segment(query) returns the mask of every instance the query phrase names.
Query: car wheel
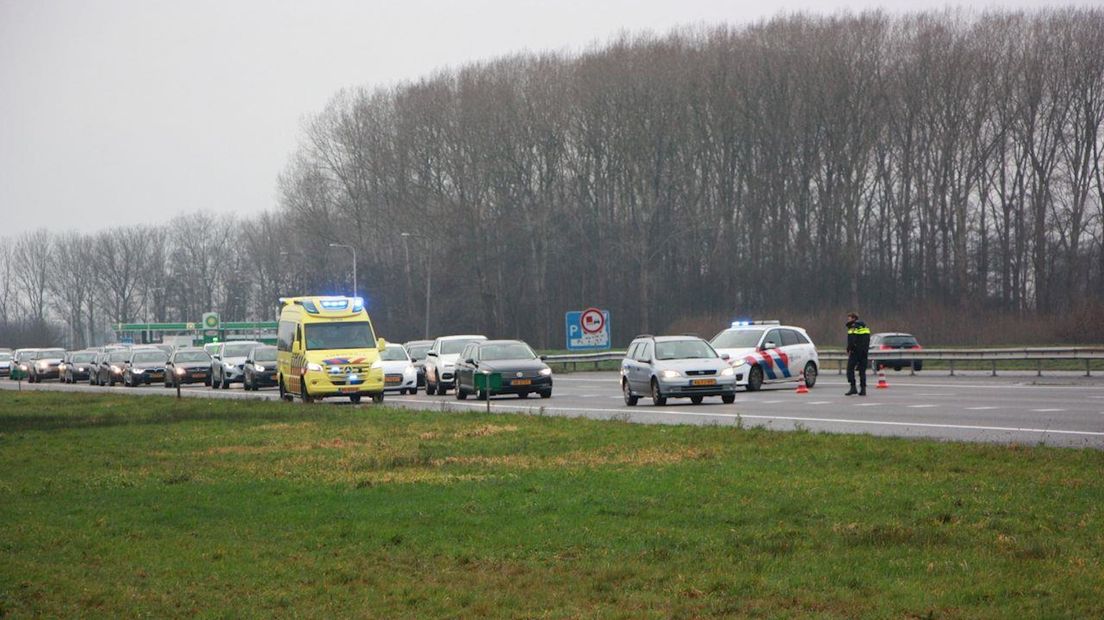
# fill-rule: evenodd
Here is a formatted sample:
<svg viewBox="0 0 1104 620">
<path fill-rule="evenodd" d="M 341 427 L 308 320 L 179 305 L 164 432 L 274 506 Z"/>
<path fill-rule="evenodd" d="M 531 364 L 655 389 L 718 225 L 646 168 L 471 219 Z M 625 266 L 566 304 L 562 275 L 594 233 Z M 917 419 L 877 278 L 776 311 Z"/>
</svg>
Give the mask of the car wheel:
<svg viewBox="0 0 1104 620">
<path fill-rule="evenodd" d="M 665 406 L 667 399 L 662 394 L 657 380 L 653 379 L 651 383 L 651 396 L 654 406 Z"/>
<path fill-rule="evenodd" d="M 725 394 L 721 396 L 723 404 L 732 404 L 735 402 L 736 396 L 735 394 Z"/>
<path fill-rule="evenodd" d="M 361 395 L 359 394 L 354 394 L 349 396 L 349 399 L 351 403 L 355 404 L 359 404 L 361 401 Z"/>
<path fill-rule="evenodd" d="M 446 395 L 448 389 L 443 383 L 439 382 L 435 384 L 436 388 L 436 394 L 440 396 Z"/>
<path fill-rule="evenodd" d="M 810 361 L 804 366 L 804 374 L 805 384 L 807 388 L 811 388 L 816 384 L 818 376 L 818 371 L 816 366 L 817 365 Z"/>
<path fill-rule="evenodd" d="M 695 395 L 690 398 L 692 404 L 696 405 L 700 405 L 703 401 L 703 396 L 699 395 Z"/>
<path fill-rule="evenodd" d="M 315 401 L 314 397 L 310 395 L 308 388 L 307 383 L 304 378 L 301 382 L 301 398 L 304 403 L 312 403 Z"/>
<path fill-rule="evenodd" d="M 230 384 L 224 371 L 221 376 L 220 384 L 220 388 L 224 390 L 229 389 Z"/>
<path fill-rule="evenodd" d="M 628 406 L 634 406 L 637 404 L 639 397 L 632 394 L 631 390 L 627 381 L 628 380 L 622 380 L 622 390 L 625 404 Z"/>
<path fill-rule="evenodd" d="M 750 392 L 757 391 L 761 389 L 763 381 L 763 373 L 761 367 L 755 365 L 750 369 L 748 377 L 748 382 L 745 389 Z"/>
<path fill-rule="evenodd" d="M 279 395 L 281 400 L 289 402 L 293 400 L 293 397 L 286 389 L 282 376 L 278 379 L 278 385 Z"/>
<path fill-rule="evenodd" d="M 547 399 L 551 398 L 552 394 L 552 393 L 551 389 L 540 392 L 540 397 L 543 399 Z"/>
<path fill-rule="evenodd" d="M 382 404 L 384 401 L 384 394 L 382 391 L 378 393 L 372 394 L 372 402 L 375 404 Z"/>
<path fill-rule="evenodd" d="M 923 365 L 921 361 L 915 361 L 913 362 L 912 363 L 912 369 L 917 372 L 922 370 Z"/>
<path fill-rule="evenodd" d="M 425 386 L 427 396 L 435 394 L 435 387 L 427 378 Z"/>
<path fill-rule="evenodd" d="M 455 396 L 457 400 L 466 400 L 467 396 L 466 391 L 462 388 L 460 383 L 458 381 L 455 390 Z"/>
<path fill-rule="evenodd" d="M 520 399 L 525 399 L 529 396 L 528 392 L 521 392 L 516 395 Z"/>
</svg>

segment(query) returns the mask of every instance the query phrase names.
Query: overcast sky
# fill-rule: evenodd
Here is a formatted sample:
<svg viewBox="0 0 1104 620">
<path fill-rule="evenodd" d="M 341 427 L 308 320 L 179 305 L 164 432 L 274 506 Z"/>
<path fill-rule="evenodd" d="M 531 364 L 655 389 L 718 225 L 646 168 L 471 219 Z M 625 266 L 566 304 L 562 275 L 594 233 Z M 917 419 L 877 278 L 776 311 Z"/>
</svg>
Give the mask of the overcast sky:
<svg viewBox="0 0 1104 620">
<path fill-rule="evenodd" d="M 948 2 L 922 0 L 898 1 L 597 0 L 393 0 L 0 0 L 0 238 L 37 228 L 89 231 L 127 223 L 156 223 L 196 210 L 253 214 L 275 207 L 275 181 L 296 146 L 302 119 L 320 110 L 341 87 L 386 85 L 417 78 L 440 68 L 525 50 L 577 50 L 626 30 L 663 32 L 680 25 L 704 23 L 746 23 L 784 11 L 806 10 L 820 13 L 878 7 L 894 12 L 918 8 L 944 8 Z M 1011 0 L 969 6 L 1035 7 L 1065 5 L 1069 2 Z"/>
</svg>

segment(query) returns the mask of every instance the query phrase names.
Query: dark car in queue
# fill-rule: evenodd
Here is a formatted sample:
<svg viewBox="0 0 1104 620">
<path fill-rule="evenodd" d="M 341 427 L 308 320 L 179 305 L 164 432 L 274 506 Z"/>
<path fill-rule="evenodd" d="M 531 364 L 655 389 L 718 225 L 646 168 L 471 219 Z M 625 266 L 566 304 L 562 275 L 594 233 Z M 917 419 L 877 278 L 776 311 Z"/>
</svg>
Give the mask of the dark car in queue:
<svg viewBox="0 0 1104 620">
<path fill-rule="evenodd" d="M 526 343 L 516 340 L 487 340 L 468 343 L 461 352 L 456 367 L 456 398 L 463 401 L 470 393 L 482 400 L 498 394 L 513 394 L 523 399 L 533 392 L 544 398 L 551 398 L 553 384 L 552 371 L 544 362 Z"/>
<path fill-rule="evenodd" d="M 0 377 L 6 376 L 10 375 L 11 366 L 13 362 L 13 353 L 9 350 L 0 351 Z"/>
<path fill-rule="evenodd" d="M 245 361 L 249 354 L 254 348 L 264 344 L 256 341 L 232 341 L 219 344 L 212 354 L 213 361 L 211 368 L 212 375 L 211 384 L 212 388 L 228 389 L 232 383 L 242 382 L 244 378 L 244 371 Z"/>
<path fill-rule="evenodd" d="M 89 379 L 95 363 L 98 352 L 93 350 L 80 350 L 67 353 L 60 368 L 62 383 L 74 384 L 78 381 L 85 381 Z"/>
<path fill-rule="evenodd" d="M 869 352 L 901 351 L 901 357 L 881 358 L 872 358 L 870 366 L 875 372 L 883 368 L 893 368 L 896 372 L 911 366 L 913 371 L 922 371 L 923 364 L 921 360 L 910 358 L 904 350 L 919 350 L 923 348 L 912 334 L 897 332 L 888 332 L 872 334 Z"/>
<path fill-rule="evenodd" d="M 30 364 L 37 350 L 33 348 L 21 348 L 14 351 L 9 371 L 9 379 L 15 381 L 19 381 L 27 379 L 30 368 Z"/>
<path fill-rule="evenodd" d="M 101 354 L 96 372 L 95 384 L 102 386 L 112 386 L 122 381 L 124 368 L 130 356 L 130 349 L 112 349 Z"/>
<path fill-rule="evenodd" d="M 210 386 L 212 357 L 204 348 L 183 348 L 175 350 L 167 362 L 164 383 L 165 387 L 174 387 L 178 385 L 201 383 Z"/>
<path fill-rule="evenodd" d="M 154 382 L 163 382 L 165 378 L 168 355 L 160 348 L 151 347 L 133 349 L 123 368 L 123 384 L 128 387 L 136 387 L 140 385 L 148 385 Z"/>
<path fill-rule="evenodd" d="M 425 366 L 425 362 L 426 354 L 432 346 L 434 341 L 430 340 L 417 340 L 408 342 L 403 345 L 407 352 L 417 372 L 416 387 L 415 394 L 418 388 L 424 387 L 426 383 Z"/>
<path fill-rule="evenodd" d="M 65 349 L 55 348 L 37 350 L 32 359 L 28 371 L 28 382 L 33 383 L 38 383 L 48 379 L 60 379 L 60 367 L 66 354 Z"/>
<path fill-rule="evenodd" d="M 277 387 L 276 360 L 277 350 L 275 346 L 264 345 L 253 348 L 249 353 L 244 364 L 243 386 L 246 391 L 256 391 L 262 387 Z"/>
</svg>

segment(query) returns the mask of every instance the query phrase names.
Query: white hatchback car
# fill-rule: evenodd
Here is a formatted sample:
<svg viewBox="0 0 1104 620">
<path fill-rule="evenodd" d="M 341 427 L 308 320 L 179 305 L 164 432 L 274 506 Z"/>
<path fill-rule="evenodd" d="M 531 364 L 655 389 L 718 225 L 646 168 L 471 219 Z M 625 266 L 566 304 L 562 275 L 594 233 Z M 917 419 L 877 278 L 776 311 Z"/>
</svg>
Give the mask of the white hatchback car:
<svg viewBox="0 0 1104 620">
<path fill-rule="evenodd" d="M 442 395 L 455 386 L 455 373 L 460 353 L 468 343 L 487 340 L 484 335 L 455 335 L 437 338 L 426 354 L 425 363 L 425 371 L 426 391 L 427 395 L 435 394 Z"/>
<path fill-rule="evenodd" d="M 418 372 L 405 347 L 401 344 L 389 343 L 385 349 L 379 353 L 384 375 L 384 392 L 393 392 L 415 394 L 417 390 Z"/>
<path fill-rule="evenodd" d="M 720 332 L 710 342 L 718 354 L 728 354 L 730 365 L 736 370 L 736 383 L 750 391 L 757 391 L 765 384 L 773 383 L 798 382 L 804 373 L 806 386 L 812 388 L 816 383 L 819 367 L 819 357 L 814 343 L 802 327 L 780 325 L 778 321 L 749 321 L 733 323 L 731 327 Z"/>
</svg>

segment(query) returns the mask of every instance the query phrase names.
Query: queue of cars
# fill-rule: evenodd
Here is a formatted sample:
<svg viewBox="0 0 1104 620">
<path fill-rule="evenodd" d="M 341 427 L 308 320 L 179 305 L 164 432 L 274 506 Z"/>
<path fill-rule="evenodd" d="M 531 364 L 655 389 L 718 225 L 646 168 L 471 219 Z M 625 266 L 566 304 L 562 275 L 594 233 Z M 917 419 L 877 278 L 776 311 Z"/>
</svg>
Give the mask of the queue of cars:
<svg viewBox="0 0 1104 620">
<path fill-rule="evenodd" d="M 226 389 L 239 382 L 248 392 L 274 386 L 285 401 L 297 398 L 307 402 L 340 395 L 358 403 L 364 395 L 382 403 L 385 393 L 414 394 L 423 386 L 427 395 L 446 395 L 451 389 L 458 400 L 504 395 L 552 397 L 553 373 L 546 361 L 521 340 L 491 340 L 479 334 L 452 335 L 400 344 L 378 339 L 360 297 L 313 297 L 282 298 L 276 346 L 254 341 L 232 341 L 177 349 L 167 345 L 118 346 L 69 352 L 59 349 L 19 349 L 13 352 L 0 351 L 0 374 L 35 382 L 56 378 L 68 383 L 87 380 L 90 384 L 135 387 L 157 383 L 170 387 L 201 382 L 212 389 Z M 815 344 L 804 329 L 774 321 L 737 321 L 708 341 L 695 336 L 636 336 L 621 363 L 619 381 L 625 404 L 633 407 L 644 396 L 660 407 L 672 398 L 688 398 L 694 405 L 715 396 L 725 403 L 732 403 L 739 388 L 754 392 L 768 384 L 801 381 L 810 389 L 818 382 L 819 358 Z M 919 349 L 919 345 L 911 334 L 879 333 L 872 337 L 871 349 Z M 899 369 L 907 364 L 919 371 L 921 361 L 902 359 L 881 363 Z"/>
</svg>

